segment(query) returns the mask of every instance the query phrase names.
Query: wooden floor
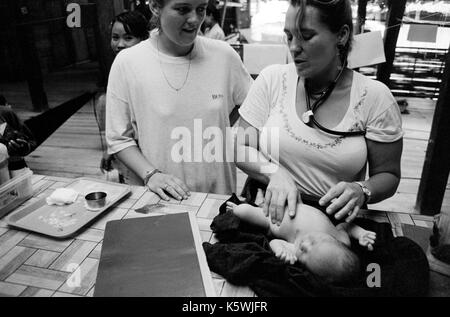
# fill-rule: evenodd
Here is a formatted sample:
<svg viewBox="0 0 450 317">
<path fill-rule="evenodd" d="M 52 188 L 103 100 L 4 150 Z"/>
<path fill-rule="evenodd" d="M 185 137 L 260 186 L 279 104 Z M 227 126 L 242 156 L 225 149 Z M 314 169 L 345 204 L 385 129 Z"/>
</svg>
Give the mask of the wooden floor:
<svg viewBox="0 0 450 317">
<path fill-rule="evenodd" d="M 105 179 L 115 175 L 103 175 L 98 168 L 102 153 L 102 147 L 93 109 L 93 105 L 90 101 L 83 107 L 44 143 L 30 155 L 26 158 L 30 168 L 38 174 L 71 177 L 88 176 L 99 177 Z M 402 162 L 402 178 L 396 195 L 381 203 L 370 205 L 371 209 L 402 212 L 415 213 L 414 207 L 417 194 L 434 111 L 435 101 L 424 99 L 410 98 L 408 108 L 409 114 L 402 114 L 403 124 L 405 132 Z M 96 78 L 97 72 L 95 64 L 85 64 L 72 69 L 52 74 L 46 77 L 45 85 L 50 105 L 54 107 L 88 90 L 96 90 Z M 38 114 L 30 111 L 28 89 L 25 83 L 14 83 L 8 84 L 0 83 L 0 93 L 4 94 L 22 119 Z M 448 183 L 442 209 L 450 212 L 450 184 Z M 238 185 L 237 192 L 240 192 L 246 177 L 242 172 L 238 171 Z"/>
</svg>

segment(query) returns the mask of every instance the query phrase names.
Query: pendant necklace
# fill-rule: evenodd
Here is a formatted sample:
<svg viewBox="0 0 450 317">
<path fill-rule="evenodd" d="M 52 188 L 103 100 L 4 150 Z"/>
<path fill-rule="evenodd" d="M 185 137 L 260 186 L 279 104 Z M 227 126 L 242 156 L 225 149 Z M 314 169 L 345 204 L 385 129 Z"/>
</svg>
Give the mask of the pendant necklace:
<svg viewBox="0 0 450 317">
<path fill-rule="evenodd" d="M 170 88 L 171 88 L 177 92 L 181 90 L 185 85 L 187 81 L 190 70 L 191 64 L 191 60 L 192 60 L 191 56 L 193 49 L 193 47 L 191 50 L 189 54 L 189 63 L 188 68 L 183 84 L 178 88 L 172 85 L 168 79 L 164 71 L 160 55 L 159 44 L 159 38 L 158 36 L 157 43 L 158 58 L 162 74 Z"/>
</svg>

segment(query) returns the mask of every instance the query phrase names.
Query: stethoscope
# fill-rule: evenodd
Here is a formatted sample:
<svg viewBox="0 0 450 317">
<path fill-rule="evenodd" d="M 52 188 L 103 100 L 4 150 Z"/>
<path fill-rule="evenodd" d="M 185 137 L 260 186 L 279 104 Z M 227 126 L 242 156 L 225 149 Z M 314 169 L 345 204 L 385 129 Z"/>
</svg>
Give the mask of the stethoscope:
<svg viewBox="0 0 450 317">
<path fill-rule="evenodd" d="M 345 68 L 346 64 L 345 61 L 342 66 L 340 71 L 333 82 L 323 91 L 315 102 L 311 105 L 310 98 L 307 87 L 307 83 L 306 78 L 304 82 L 304 87 L 306 99 L 307 110 L 302 116 L 302 120 L 305 124 L 309 125 L 314 124 L 318 128 L 323 131 L 329 134 L 341 136 L 345 137 L 350 136 L 362 136 L 366 134 L 366 130 L 360 131 L 338 131 L 329 129 L 320 124 L 315 118 L 314 115 L 315 111 L 319 108 L 319 106 L 325 102 L 332 92 Z"/>
</svg>

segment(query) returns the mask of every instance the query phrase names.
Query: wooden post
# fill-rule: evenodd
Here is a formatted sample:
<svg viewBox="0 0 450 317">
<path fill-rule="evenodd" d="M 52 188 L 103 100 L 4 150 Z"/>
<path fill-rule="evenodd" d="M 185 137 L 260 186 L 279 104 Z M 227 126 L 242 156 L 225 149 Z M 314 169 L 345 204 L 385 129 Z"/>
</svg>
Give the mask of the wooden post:
<svg viewBox="0 0 450 317">
<path fill-rule="evenodd" d="M 450 53 L 446 54 L 446 62 L 444 71 L 439 95 L 434 114 L 432 126 L 424 164 L 415 208 L 422 214 L 431 215 L 439 214 L 441 208 L 450 172 Z"/>
<path fill-rule="evenodd" d="M 8 5 L 11 16 L 13 20 L 13 24 L 16 28 L 17 38 L 21 52 L 23 67 L 25 71 L 25 75 L 29 90 L 32 106 L 32 110 L 40 112 L 48 109 L 48 100 L 44 88 L 43 77 L 37 52 L 34 42 L 33 29 L 30 24 L 22 23 L 15 18 L 20 11 L 23 15 L 27 14 L 26 11 L 22 12 L 18 2 L 14 0 L 9 0 Z"/>
<path fill-rule="evenodd" d="M 91 0 L 88 2 L 96 4 L 96 14 L 97 20 L 94 26 L 95 35 L 98 54 L 99 65 L 100 65 L 101 76 L 99 80 L 99 86 L 106 87 L 110 68 L 114 59 L 114 55 L 110 46 L 110 38 L 111 28 L 110 24 L 113 19 L 115 15 L 114 8 L 114 4 L 113 0 Z"/>
<path fill-rule="evenodd" d="M 386 28 L 384 35 L 384 48 L 385 52 L 386 62 L 378 66 L 377 75 L 377 79 L 385 84 L 389 87 L 390 85 L 390 75 L 392 71 L 393 63 L 395 56 L 395 52 L 399 31 L 401 26 L 406 4 L 406 0 L 390 0 L 388 6 L 389 4 L 389 10 L 387 16 Z"/>
<path fill-rule="evenodd" d="M 114 11 L 117 15 L 118 14 L 124 11 L 125 9 L 124 5 L 124 1 L 122 0 L 114 0 Z"/>
<path fill-rule="evenodd" d="M 224 0 L 223 10 L 221 18 L 221 24 L 220 24 L 222 29 L 224 28 L 225 18 L 227 10 L 227 4 L 228 0 Z"/>
<path fill-rule="evenodd" d="M 358 0 L 357 20 L 356 23 L 355 34 L 363 33 L 366 19 L 366 12 L 367 4 L 368 0 Z"/>
<path fill-rule="evenodd" d="M 69 58 L 71 64 L 74 64 L 78 61 L 76 60 L 75 45 L 72 36 L 72 32 L 69 27 L 64 27 L 64 32 L 63 30 L 65 45 L 66 51 Z M 59 4 L 60 4 L 62 14 L 66 14 L 66 10 L 67 4 L 66 6 L 66 1 L 62 0 L 60 0 Z"/>
</svg>

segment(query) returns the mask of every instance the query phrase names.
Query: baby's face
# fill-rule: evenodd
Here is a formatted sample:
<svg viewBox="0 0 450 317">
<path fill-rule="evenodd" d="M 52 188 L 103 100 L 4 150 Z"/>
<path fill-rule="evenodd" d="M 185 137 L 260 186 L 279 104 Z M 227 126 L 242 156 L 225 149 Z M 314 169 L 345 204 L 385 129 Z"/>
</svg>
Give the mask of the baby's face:
<svg viewBox="0 0 450 317">
<path fill-rule="evenodd" d="M 322 232 L 310 232 L 297 238 L 295 242 L 296 256 L 299 261 L 306 266 L 307 269 L 316 274 L 323 275 L 322 273 L 329 270 L 336 258 L 342 255 L 341 248 L 337 247 L 338 241 L 330 235 Z"/>
</svg>

